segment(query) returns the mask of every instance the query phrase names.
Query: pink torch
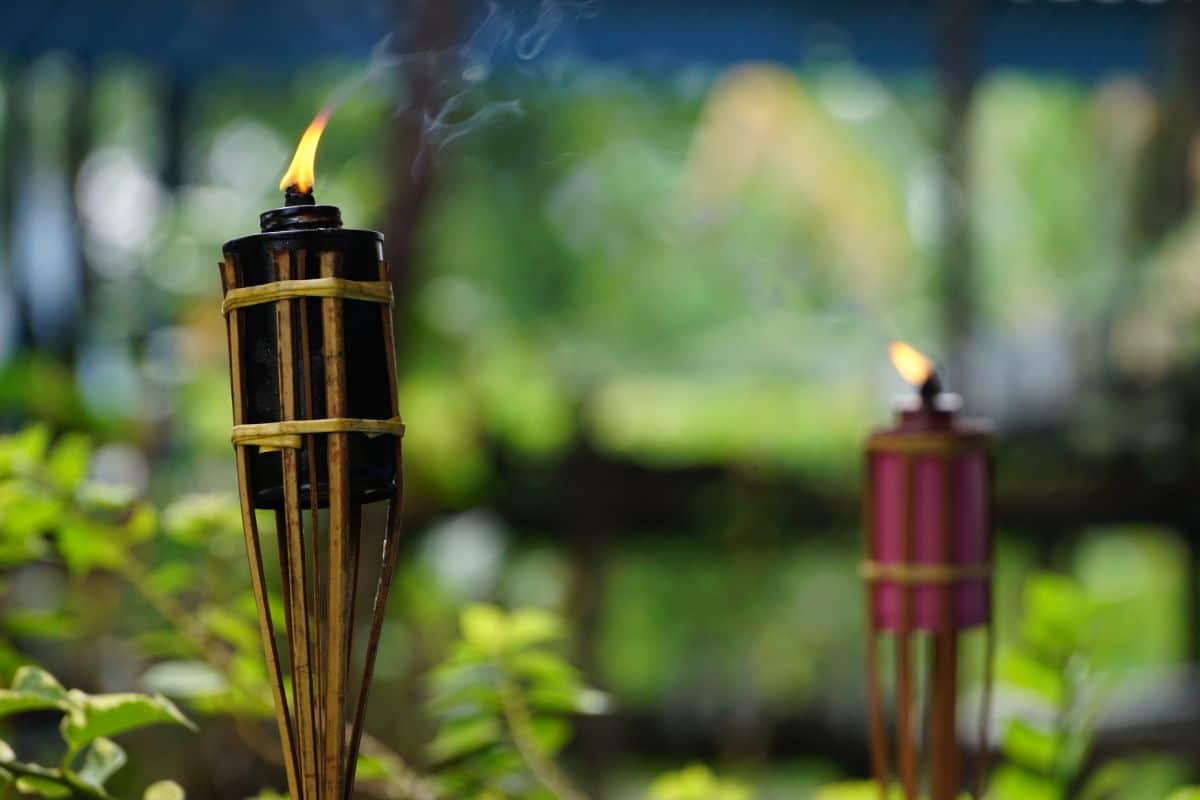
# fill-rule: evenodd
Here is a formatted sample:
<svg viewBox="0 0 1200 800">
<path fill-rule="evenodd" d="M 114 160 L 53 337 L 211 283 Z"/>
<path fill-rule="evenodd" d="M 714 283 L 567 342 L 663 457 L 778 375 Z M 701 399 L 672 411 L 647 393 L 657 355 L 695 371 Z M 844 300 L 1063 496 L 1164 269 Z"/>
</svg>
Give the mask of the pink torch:
<svg viewBox="0 0 1200 800">
<path fill-rule="evenodd" d="M 959 418 L 960 397 L 942 392 L 940 381 L 930 361 L 909 345 L 895 341 L 890 347 L 892 360 L 901 375 L 920 392 L 900 406 L 896 426 L 870 434 L 866 447 L 866 482 L 864 494 L 866 557 L 861 569 L 868 591 L 868 688 L 873 772 L 882 789 L 891 782 L 891 754 L 880 675 L 879 634 L 890 633 L 895 643 L 895 754 L 900 782 L 907 800 L 918 800 L 921 781 L 917 742 L 923 740 L 914 717 L 913 647 L 925 643 L 932 648 L 928 683 L 927 778 L 932 800 L 954 800 L 961 785 L 956 731 L 959 636 L 968 629 L 984 626 L 987 639 L 987 666 L 980 719 L 979 763 L 975 791 L 979 795 L 984 770 L 992 646 L 991 581 L 992 553 L 990 427 L 986 422 Z"/>
</svg>

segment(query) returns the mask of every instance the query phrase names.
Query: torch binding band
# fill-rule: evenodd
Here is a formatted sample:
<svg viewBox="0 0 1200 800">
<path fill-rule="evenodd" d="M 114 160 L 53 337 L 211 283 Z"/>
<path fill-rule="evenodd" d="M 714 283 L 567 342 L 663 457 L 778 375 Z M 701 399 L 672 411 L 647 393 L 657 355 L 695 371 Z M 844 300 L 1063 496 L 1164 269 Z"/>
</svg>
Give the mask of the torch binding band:
<svg viewBox="0 0 1200 800">
<path fill-rule="evenodd" d="M 992 563 L 966 564 L 889 564 L 870 561 L 860 563 L 859 571 L 860 577 L 867 582 L 885 581 L 899 583 L 927 584 L 932 583 L 954 583 L 989 579 L 993 573 Z"/>
<path fill-rule="evenodd" d="M 255 445 L 265 450 L 301 449 L 303 435 L 358 432 L 371 437 L 383 435 L 403 437 L 406 426 L 399 416 L 387 420 L 344 418 L 333 418 L 306 420 L 290 420 L 268 423 L 244 424 L 233 426 L 231 439 L 234 446 Z"/>
<path fill-rule="evenodd" d="M 252 286 L 228 289 L 222 304 L 222 312 L 225 316 L 237 308 L 268 303 L 291 298 L 308 297 L 335 298 L 381 303 L 391 305 L 393 298 L 391 283 L 384 281 L 360 281 L 329 277 L 300 280 L 284 280 Z"/>
</svg>

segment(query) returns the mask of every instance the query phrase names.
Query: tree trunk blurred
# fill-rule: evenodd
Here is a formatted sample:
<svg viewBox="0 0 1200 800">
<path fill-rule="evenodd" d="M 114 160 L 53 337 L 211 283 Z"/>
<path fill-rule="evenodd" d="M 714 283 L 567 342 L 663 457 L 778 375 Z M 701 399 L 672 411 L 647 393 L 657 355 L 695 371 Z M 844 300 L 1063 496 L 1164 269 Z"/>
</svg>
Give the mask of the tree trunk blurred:
<svg viewBox="0 0 1200 800">
<path fill-rule="evenodd" d="M 391 133 L 389 173 L 392 193 L 384 226 L 386 235 L 385 256 L 389 262 L 396 299 L 395 311 L 398 325 L 397 352 L 402 358 L 409 337 L 403 335 L 410 318 L 410 292 L 418 258 L 416 236 L 434 184 L 436 166 L 427 149 L 422 147 L 426 119 L 435 116 L 444 99 L 441 90 L 446 76 L 442 74 L 449 60 L 437 56 L 451 48 L 459 34 L 461 22 L 458 5 L 454 0 L 409 0 L 400 4 L 398 26 L 405 28 L 399 40 L 404 42 L 403 52 L 415 55 L 403 60 L 401 80 L 407 92 L 406 107 L 396 118 Z"/>
<path fill-rule="evenodd" d="M 976 308 L 969 212 L 970 191 L 969 160 L 969 117 L 976 78 L 977 20 L 979 11 L 974 0 L 938 0 L 935 9 L 936 21 L 935 58 L 943 102 L 940 149 L 943 160 L 942 195 L 942 238 L 939 262 L 941 283 L 947 372 L 950 387 L 969 396 L 967 353 L 973 329 Z"/>
</svg>

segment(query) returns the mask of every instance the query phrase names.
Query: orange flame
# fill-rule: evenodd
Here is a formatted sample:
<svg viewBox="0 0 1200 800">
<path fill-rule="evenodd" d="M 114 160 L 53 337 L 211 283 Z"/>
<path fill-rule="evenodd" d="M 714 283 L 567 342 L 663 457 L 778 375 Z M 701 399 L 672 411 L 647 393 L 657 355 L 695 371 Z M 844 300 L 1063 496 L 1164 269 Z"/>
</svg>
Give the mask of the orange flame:
<svg viewBox="0 0 1200 800">
<path fill-rule="evenodd" d="M 933 363 L 919 351 L 902 341 L 892 341 L 889 347 L 889 354 L 893 364 L 904 380 L 915 386 L 921 386 L 929 378 L 933 371 Z"/>
<path fill-rule="evenodd" d="M 324 109 L 316 116 L 302 135 L 290 165 L 280 182 L 279 189 L 284 190 L 293 185 L 302 193 L 311 193 L 315 182 L 315 159 L 320 138 L 330 117 L 330 110 Z"/>
</svg>

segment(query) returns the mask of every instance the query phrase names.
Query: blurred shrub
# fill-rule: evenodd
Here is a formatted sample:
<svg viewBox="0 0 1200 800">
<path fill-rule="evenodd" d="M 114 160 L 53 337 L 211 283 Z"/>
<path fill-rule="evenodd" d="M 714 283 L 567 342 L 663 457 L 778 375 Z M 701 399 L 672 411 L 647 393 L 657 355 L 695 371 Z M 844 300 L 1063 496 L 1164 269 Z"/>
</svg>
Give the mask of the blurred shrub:
<svg viewBox="0 0 1200 800">
<path fill-rule="evenodd" d="M 104 785 L 128 761 L 125 751 L 110 738 L 147 726 L 164 723 L 195 727 L 173 704 L 164 697 L 135 694 L 88 695 L 78 690 L 67 691 L 53 676 L 41 669 L 26 666 L 18 670 L 9 689 L 0 690 L 0 718 L 31 711 L 54 711 L 63 714 L 60 729 L 64 746 L 59 766 L 47 767 L 18 760 L 15 751 L 6 743 L 0 740 L 0 791 L 7 795 L 13 787 L 21 794 L 47 798 L 81 797 L 87 800 L 113 800 Z M 156 783 L 145 790 L 142 800 L 183 800 L 183 790 L 170 780 Z"/>
<path fill-rule="evenodd" d="M 750 789 L 736 782 L 719 779 L 708 767 L 701 765 L 693 765 L 680 771 L 662 776 L 654 781 L 647 796 L 647 800 L 751 800 L 753 795 Z"/>
</svg>

